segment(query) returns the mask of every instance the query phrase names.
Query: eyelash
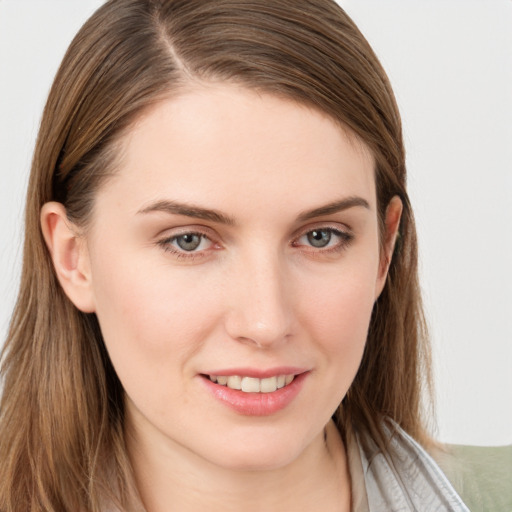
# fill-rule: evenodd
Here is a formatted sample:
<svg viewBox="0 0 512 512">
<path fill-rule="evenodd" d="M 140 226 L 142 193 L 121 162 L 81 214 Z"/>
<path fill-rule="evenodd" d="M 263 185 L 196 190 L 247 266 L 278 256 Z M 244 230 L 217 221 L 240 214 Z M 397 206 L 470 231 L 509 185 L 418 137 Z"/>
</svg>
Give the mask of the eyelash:
<svg viewBox="0 0 512 512">
<path fill-rule="evenodd" d="M 337 228 L 326 226 L 321 226 L 305 231 L 291 243 L 293 247 L 299 247 L 301 246 L 295 242 L 315 232 L 325 232 L 329 233 L 330 237 L 334 236 L 338 238 L 338 242 L 331 246 L 316 248 L 310 245 L 304 245 L 308 251 L 322 254 L 338 253 L 348 248 L 350 244 L 354 239 L 354 235 L 350 232 L 341 230 Z M 330 238 L 328 244 L 332 243 Z"/>
<path fill-rule="evenodd" d="M 354 238 L 352 233 L 328 226 L 319 226 L 303 232 L 292 241 L 292 247 L 307 247 L 306 251 L 318 254 L 328 254 L 341 252 L 349 247 Z M 196 236 L 201 238 L 200 245 L 205 239 L 210 241 L 214 247 L 216 243 L 204 233 L 196 231 L 187 231 L 159 240 L 157 243 L 165 252 L 170 253 L 178 259 L 186 259 L 190 261 L 200 258 L 206 257 L 208 249 L 188 251 L 174 247 L 172 244 L 182 237 L 187 236 Z M 310 245 L 308 246 L 296 243 L 298 240 L 315 232 L 327 232 L 331 236 L 338 237 L 339 241 L 334 246 L 325 248 L 316 248 Z M 327 242 L 330 243 L 331 239 Z"/>
<path fill-rule="evenodd" d="M 205 250 L 201 251 L 186 251 L 182 249 L 177 248 L 172 245 L 175 242 L 180 238 L 186 236 L 195 236 L 200 237 L 200 245 L 204 239 L 209 240 L 213 244 L 215 243 L 204 233 L 199 232 L 195 231 L 190 231 L 184 232 L 171 236 L 158 241 L 158 245 L 162 247 L 164 251 L 173 254 L 176 258 L 180 259 L 184 259 L 193 260 L 197 258 L 205 257 Z"/>
</svg>

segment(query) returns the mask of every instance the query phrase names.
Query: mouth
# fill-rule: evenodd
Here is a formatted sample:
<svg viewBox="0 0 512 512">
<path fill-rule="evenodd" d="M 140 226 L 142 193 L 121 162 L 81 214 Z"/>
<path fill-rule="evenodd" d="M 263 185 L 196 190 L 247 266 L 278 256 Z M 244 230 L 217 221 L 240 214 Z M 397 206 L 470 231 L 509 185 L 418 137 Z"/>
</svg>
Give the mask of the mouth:
<svg viewBox="0 0 512 512">
<path fill-rule="evenodd" d="M 310 371 L 288 368 L 277 370 L 260 371 L 258 370 L 242 369 L 203 374 L 199 374 L 206 388 L 216 400 L 238 413 L 247 416 L 267 416 L 278 412 L 285 408 L 294 401 L 301 391 Z"/>
<path fill-rule="evenodd" d="M 213 383 L 246 393 L 271 393 L 283 388 L 291 384 L 295 378 L 295 374 L 285 374 L 264 378 L 257 378 L 248 376 L 236 375 L 232 375 L 228 376 L 224 375 L 207 375 L 206 377 Z"/>
</svg>

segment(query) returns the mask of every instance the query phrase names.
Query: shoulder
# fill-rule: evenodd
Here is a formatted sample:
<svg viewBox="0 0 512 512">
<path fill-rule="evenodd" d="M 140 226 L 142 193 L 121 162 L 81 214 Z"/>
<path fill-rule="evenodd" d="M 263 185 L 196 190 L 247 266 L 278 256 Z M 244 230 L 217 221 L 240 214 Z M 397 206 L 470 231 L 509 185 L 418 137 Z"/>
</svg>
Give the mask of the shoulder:
<svg viewBox="0 0 512 512">
<path fill-rule="evenodd" d="M 472 512 L 505 512 L 512 511 L 512 446 L 490 447 L 451 445 L 439 449 L 433 450 L 431 454 Z"/>
</svg>

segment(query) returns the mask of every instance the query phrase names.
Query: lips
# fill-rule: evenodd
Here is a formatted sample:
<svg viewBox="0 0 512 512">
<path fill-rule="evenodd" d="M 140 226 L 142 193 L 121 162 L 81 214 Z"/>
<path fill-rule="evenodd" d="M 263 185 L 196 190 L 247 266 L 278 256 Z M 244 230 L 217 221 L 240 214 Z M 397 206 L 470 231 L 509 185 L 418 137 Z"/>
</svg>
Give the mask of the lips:
<svg viewBox="0 0 512 512">
<path fill-rule="evenodd" d="M 283 368 L 267 371 L 243 370 L 245 369 L 221 371 L 201 375 L 203 383 L 216 400 L 240 414 L 248 416 L 264 416 L 274 414 L 288 406 L 298 395 L 309 372 L 301 369 Z"/>
</svg>

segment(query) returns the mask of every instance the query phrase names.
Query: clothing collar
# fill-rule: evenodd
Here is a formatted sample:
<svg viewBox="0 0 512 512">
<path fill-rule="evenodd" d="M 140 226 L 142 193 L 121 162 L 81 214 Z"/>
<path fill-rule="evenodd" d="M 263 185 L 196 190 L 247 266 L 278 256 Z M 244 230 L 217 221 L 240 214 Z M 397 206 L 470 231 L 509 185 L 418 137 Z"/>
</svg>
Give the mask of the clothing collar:
<svg viewBox="0 0 512 512">
<path fill-rule="evenodd" d="M 431 456 L 413 439 L 395 423 L 390 422 L 384 428 L 389 440 L 387 453 L 382 452 L 375 441 L 366 433 L 353 430 L 346 432 L 347 456 L 351 478 L 352 498 L 352 512 L 411 512 L 431 510 L 438 512 L 469 512 L 469 510 Z"/>
</svg>

